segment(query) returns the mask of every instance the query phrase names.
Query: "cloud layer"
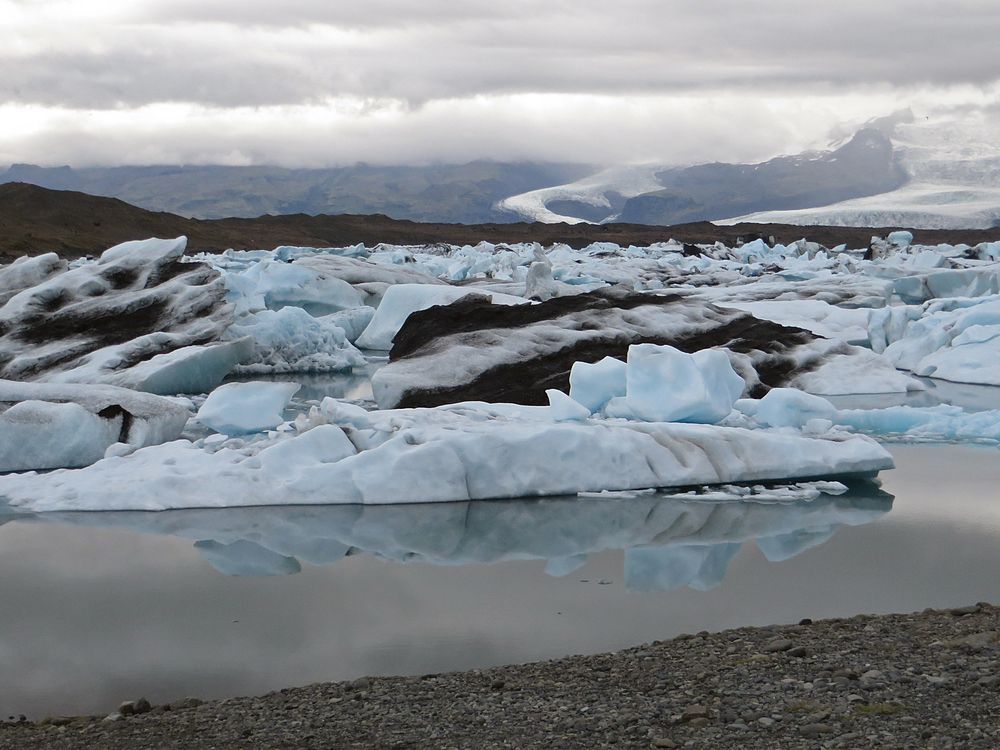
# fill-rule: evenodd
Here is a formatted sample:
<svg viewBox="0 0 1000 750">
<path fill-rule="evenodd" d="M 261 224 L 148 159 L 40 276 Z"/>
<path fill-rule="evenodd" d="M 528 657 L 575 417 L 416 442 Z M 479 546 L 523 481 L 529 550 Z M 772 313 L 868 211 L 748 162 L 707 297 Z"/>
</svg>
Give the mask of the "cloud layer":
<svg viewBox="0 0 1000 750">
<path fill-rule="evenodd" d="M 693 152 L 715 158 L 748 158 L 812 144 L 839 120 L 884 114 L 902 102 L 959 99 L 973 103 L 994 99 L 1000 62 L 993 30 L 1000 28 L 1000 6 L 990 1 L 961 0 L 937 7 L 911 0 L 804 5 L 797 0 L 720 0 L 711 4 L 655 0 L 510 2 L 370 0 L 364 4 L 303 0 L 286 1 L 105 0 L 101 3 L 58 0 L 0 0 L 0 29 L 6 42 L 0 49 L 0 107 L 8 116 L 0 126 L 0 161 L 37 160 L 42 151 L 74 163 L 132 162 L 155 155 L 172 161 L 211 158 L 273 162 L 387 160 L 411 162 L 476 158 L 549 158 L 604 161 L 594 152 L 606 147 L 609 159 L 676 159 Z M 95 129 L 122 141 L 118 155 L 106 154 Z"/>
</svg>

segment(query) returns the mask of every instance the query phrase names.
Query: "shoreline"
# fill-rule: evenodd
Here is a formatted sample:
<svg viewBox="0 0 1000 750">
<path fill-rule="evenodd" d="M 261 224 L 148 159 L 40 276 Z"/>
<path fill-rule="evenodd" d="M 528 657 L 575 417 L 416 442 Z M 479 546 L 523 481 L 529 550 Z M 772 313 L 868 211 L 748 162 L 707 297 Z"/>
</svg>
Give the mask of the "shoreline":
<svg viewBox="0 0 1000 750">
<path fill-rule="evenodd" d="M 205 701 L 182 699 L 167 707 L 136 703 L 124 706 L 126 715 L 46 718 L 38 722 L 0 723 L 0 748 L 255 748 L 266 747 L 311 748 L 574 748 L 578 747 L 835 748 L 873 747 L 1000 748 L 1000 613 L 1000 607 L 981 603 L 971 606 L 906 614 L 870 615 L 684 635 L 610 653 L 417 677 L 378 677 L 284 689 L 261 696 Z"/>
</svg>

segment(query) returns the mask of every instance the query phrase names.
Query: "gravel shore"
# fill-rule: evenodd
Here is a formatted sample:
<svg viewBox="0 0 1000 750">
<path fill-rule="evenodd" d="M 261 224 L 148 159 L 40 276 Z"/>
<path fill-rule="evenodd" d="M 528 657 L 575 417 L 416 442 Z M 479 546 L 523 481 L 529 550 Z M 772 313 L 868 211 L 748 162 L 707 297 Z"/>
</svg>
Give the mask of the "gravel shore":
<svg viewBox="0 0 1000 750">
<path fill-rule="evenodd" d="M 957 609 L 901 615 L 867 616 L 681 636 L 609 654 L 569 657 L 548 662 L 416 677 L 369 678 L 288 689 L 262 696 L 203 702 L 190 698 L 154 708 L 139 699 L 106 716 L 48 718 L 37 723 L 7 722 L 0 724 L 0 748 L 205 749 L 214 748 L 828 748 L 1000 748 L 1000 608 L 979 604 Z"/>
</svg>

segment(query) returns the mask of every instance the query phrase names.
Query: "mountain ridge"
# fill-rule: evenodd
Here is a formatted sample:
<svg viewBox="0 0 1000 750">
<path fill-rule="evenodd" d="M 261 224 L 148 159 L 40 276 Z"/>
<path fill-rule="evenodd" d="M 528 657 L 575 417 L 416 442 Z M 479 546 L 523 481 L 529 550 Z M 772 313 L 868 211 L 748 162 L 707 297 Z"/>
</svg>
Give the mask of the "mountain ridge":
<svg viewBox="0 0 1000 750">
<path fill-rule="evenodd" d="M 191 252 L 270 248 L 282 245 L 321 247 L 385 243 L 410 244 L 451 243 L 455 244 L 539 242 L 545 245 L 564 243 L 577 248 L 598 241 L 643 245 L 674 239 L 686 243 L 736 242 L 738 238 L 773 235 L 777 241 L 788 243 L 803 237 L 831 247 L 844 242 L 853 247 L 867 247 L 871 234 L 883 234 L 901 227 L 857 228 L 746 224 L 719 227 L 706 221 L 672 226 L 521 223 L 467 224 L 424 223 L 392 219 L 383 215 L 291 215 L 201 220 L 142 209 L 120 200 L 77 192 L 52 190 L 24 183 L 0 184 L 0 262 L 8 262 L 19 256 L 54 251 L 70 258 L 98 253 L 120 242 L 153 236 L 168 237 L 187 235 Z M 971 244 L 1000 238 L 1000 229 L 959 231 L 916 231 L 917 240 L 928 244 L 963 241 Z"/>
</svg>

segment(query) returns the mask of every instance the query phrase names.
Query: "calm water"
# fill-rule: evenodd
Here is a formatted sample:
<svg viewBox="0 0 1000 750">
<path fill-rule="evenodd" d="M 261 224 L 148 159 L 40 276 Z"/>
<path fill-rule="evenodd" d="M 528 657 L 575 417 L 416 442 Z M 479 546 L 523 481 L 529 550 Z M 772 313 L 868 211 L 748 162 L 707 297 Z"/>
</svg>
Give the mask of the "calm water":
<svg viewBox="0 0 1000 750">
<path fill-rule="evenodd" d="M 697 502 L 651 496 L 450 504 L 402 508 L 301 508 L 18 516 L 0 516 L 0 713 L 37 715 L 109 711 L 121 700 L 146 696 L 155 702 L 193 694 L 205 697 L 264 692 L 286 686 L 375 674 L 416 674 L 609 650 L 685 632 L 865 612 L 890 612 L 1000 599 L 1000 498 L 996 488 L 998 449 L 967 446 L 892 446 L 899 468 L 883 475 L 883 489 L 861 485 L 846 495 L 790 505 Z"/>
</svg>

